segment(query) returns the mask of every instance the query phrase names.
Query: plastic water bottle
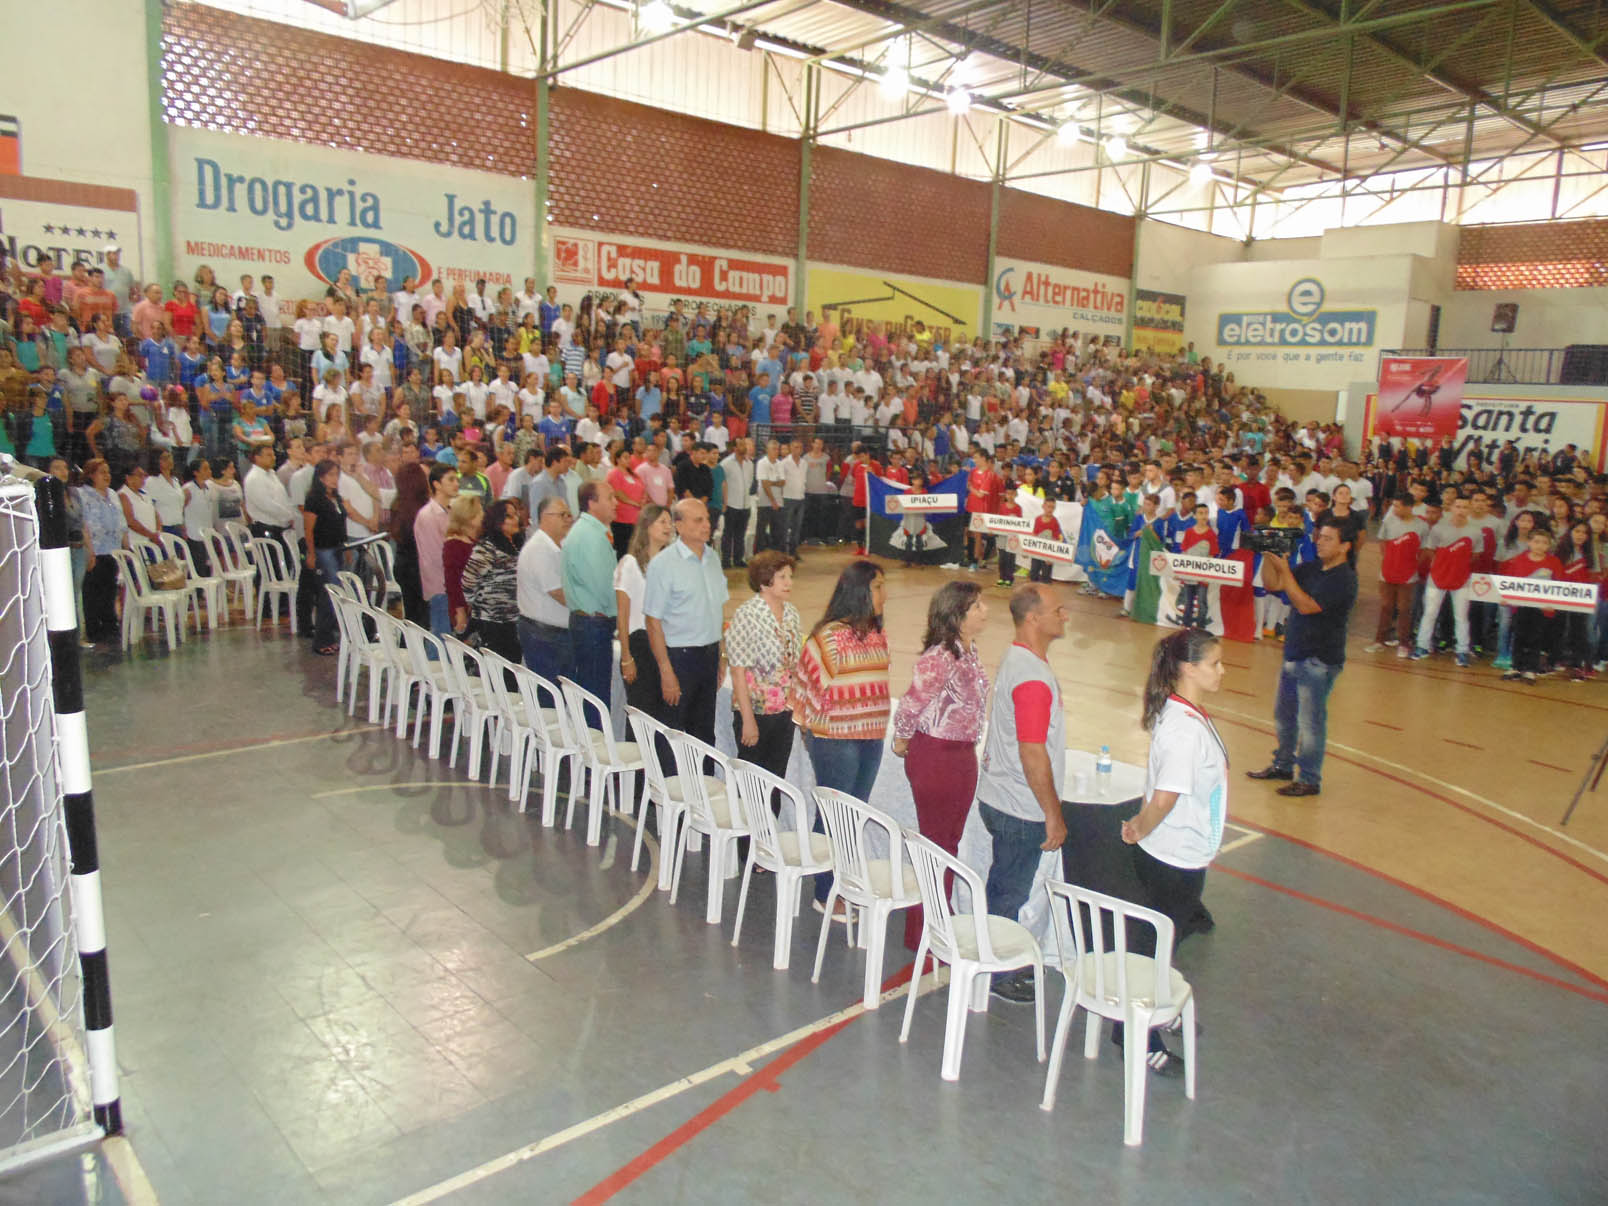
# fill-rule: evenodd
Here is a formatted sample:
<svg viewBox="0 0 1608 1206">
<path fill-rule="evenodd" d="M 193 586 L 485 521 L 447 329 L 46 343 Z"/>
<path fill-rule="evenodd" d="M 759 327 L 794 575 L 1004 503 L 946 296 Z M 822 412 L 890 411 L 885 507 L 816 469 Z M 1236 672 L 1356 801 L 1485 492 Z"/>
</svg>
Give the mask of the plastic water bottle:
<svg viewBox="0 0 1608 1206">
<path fill-rule="evenodd" d="M 1100 799 L 1104 799 L 1109 797 L 1112 779 L 1112 758 L 1108 745 L 1102 745 L 1097 758 L 1095 768 L 1096 791 Z"/>
</svg>

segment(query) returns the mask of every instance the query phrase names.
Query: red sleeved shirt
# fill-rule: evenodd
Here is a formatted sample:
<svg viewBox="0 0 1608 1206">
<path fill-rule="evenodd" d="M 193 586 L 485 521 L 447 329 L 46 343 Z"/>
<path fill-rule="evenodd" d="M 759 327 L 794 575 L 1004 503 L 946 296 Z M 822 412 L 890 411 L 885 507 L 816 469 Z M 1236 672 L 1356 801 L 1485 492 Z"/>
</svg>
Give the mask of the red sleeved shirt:
<svg viewBox="0 0 1608 1206">
<path fill-rule="evenodd" d="M 1029 681 L 1018 684 L 1012 692 L 1017 738 L 1019 743 L 1040 744 L 1045 743 L 1048 733 L 1053 700 L 1049 685 L 1041 681 Z"/>
<path fill-rule="evenodd" d="M 1033 535 L 1042 536 L 1048 539 L 1060 540 L 1062 535 L 1059 525 L 1053 514 L 1046 510 L 1040 514 L 1034 522 Z"/>
<path fill-rule="evenodd" d="M 1218 542 L 1216 533 L 1209 529 L 1203 533 L 1191 527 L 1182 536 L 1180 544 L 1182 552 L 1187 552 L 1192 548 L 1203 544 L 1207 546 L 1207 555 L 1214 557 L 1218 556 Z"/>
<path fill-rule="evenodd" d="M 1401 536 L 1382 543 L 1381 573 L 1383 580 L 1393 584 L 1404 585 L 1413 582 L 1418 575 L 1421 541 L 1418 532 L 1408 532 Z"/>
<path fill-rule="evenodd" d="M 967 512 L 984 514 L 1001 513 L 998 509 L 1002 487 L 1002 480 L 998 474 L 992 471 L 972 470 L 968 476 L 967 484 L 968 494 L 966 508 Z"/>
<path fill-rule="evenodd" d="M 1444 590 L 1456 590 L 1466 585 L 1471 574 L 1474 552 L 1474 537 L 1478 535 L 1477 529 L 1445 546 L 1435 549 L 1430 568 L 1430 576 L 1435 585 Z"/>
</svg>

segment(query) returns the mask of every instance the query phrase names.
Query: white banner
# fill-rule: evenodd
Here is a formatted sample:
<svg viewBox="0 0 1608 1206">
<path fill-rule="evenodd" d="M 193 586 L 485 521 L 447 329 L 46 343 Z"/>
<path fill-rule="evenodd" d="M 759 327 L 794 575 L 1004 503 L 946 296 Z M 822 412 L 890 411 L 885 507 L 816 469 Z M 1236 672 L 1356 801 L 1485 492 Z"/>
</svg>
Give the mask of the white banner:
<svg viewBox="0 0 1608 1206">
<path fill-rule="evenodd" d="M 889 511 L 922 512 L 955 511 L 959 504 L 958 496 L 953 494 L 894 494 L 887 497 L 886 506 Z"/>
<path fill-rule="evenodd" d="M 1548 458 L 1572 442 L 1586 464 L 1601 473 L 1608 461 L 1604 438 L 1608 407 L 1600 390 L 1576 387 L 1497 386 L 1483 384 L 1464 387 L 1456 434 L 1452 437 L 1456 466 L 1466 467 L 1469 452 L 1480 450 L 1487 465 L 1494 465 L 1505 441 L 1511 441 L 1520 457 L 1533 452 Z M 1370 438 L 1379 426 L 1379 398 L 1371 392 L 1366 399 L 1363 440 Z"/>
<path fill-rule="evenodd" d="M 615 235 L 571 228 L 553 227 L 553 278 L 561 299 L 575 305 L 589 291 L 621 292 L 627 279 L 633 279 L 650 313 L 668 312 L 672 299 L 683 299 L 689 319 L 700 302 L 708 302 L 721 311 L 743 305 L 751 309 L 750 330 L 756 332 L 765 326 L 764 314 L 777 313 L 779 326 L 793 295 L 794 265 L 789 261 L 745 252 Z"/>
<path fill-rule="evenodd" d="M 320 297 L 344 267 L 367 286 L 379 275 L 394 293 L 406 277 L 444 280 L 447 294 L 460 282 L 472 293 L 475 280 L 483 278 L 492 297 L 504 284 L 520 290 L 533 262 L 534 200 L 528 180 L 376 155 L 360 155 L 314 146 L 173 126 L 168 128 L 171 158 L 175 256 L 178 275 L 189 280 L 198 264 L 210 264 L 220 284 L 237 289 L 240 274 L 273 275 L 279 297 Z"/>
<path fill-rule="evenodd" d="M 1511 606 L 1544 608 L 1586 613 L 1594 613 L 1599 590 L 1599 584 L 1545 578 L 1521 577 L 1487 574 L 1473 574 L 1470 579 L 1471 598 L 1479 602 L 1498 602 Z"/>
<path fill-rule="evenodd" d="M 127 207 L 109 208 L 83 203 L 85 199 L 107 197 L 126 190 L 93 189 L 67 182 L 0 177 L 0 241 L 9 260 L 19 264 L 25 272 L 35 272 L 41 256 L 52 256 L 58 276 L 70 277 L 72 265 L 81 260 L 104 268 L 104 247 L 115 243 L 121 250 L 121 261 L 138 283 L 142 278 L 139 220 L 133 190 L 127 190 Z M 39 192 L 56 195 L 61 200 L 47 201 L 9 197 L 7 193 L 30 185 Z"/>
<path fill-rule="evenodd" d="M 1064 327 L 1079 332 L 1085 339 L 1092 334 L 1121 337 L 1124 332 L 1129 281 L 1123 278 L 1009 258 L 997 258 L 991 298 L 993 326 L 997 334 L 1004 328 L 1047 339 L 1059 334 Z"/>
<path fill-rule="evenodd" d="M 1246 567 L 1244 563 L 1236 560 L 1157 551 L 1151 554 L 1151 570 L 1159 575 L 1169 573 L 1179 581 L 1199 583 L 1240 585 L 1245 581 Z"/>
<path fill-rule="evenodd" d="M 1011 543 L 1015 545 L 1018 552 L 1022 555 L 1065 564 L 1075 564 L 1075 546 L 1067 542 L 1029 535 L 1023 535 L 1012 538 Z"/>
<path fill-rule="evenodd" d="M 1032 534 L 1035 520 L 1024 516 L 1015 516 L 973 513 L 968 526 L 970 531 L 1015 534 Z"/>
</svg>

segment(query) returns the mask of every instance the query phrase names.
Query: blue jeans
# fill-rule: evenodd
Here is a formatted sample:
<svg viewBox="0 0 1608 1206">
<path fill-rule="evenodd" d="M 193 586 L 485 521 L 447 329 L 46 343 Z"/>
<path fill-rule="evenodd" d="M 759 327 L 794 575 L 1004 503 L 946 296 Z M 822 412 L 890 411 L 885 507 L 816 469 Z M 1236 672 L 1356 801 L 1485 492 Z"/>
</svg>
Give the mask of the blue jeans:
<svg viewBox="0 0 1608 1206">
<path fill-rule="evenodd" d="M 1511 664 L 1513 649 L 1513 625 L 1515 608 L 1508 605 L 1500 605 L 1498 640 L 1498 659 Z"/>
<path fill-rule="evenodd" d="M 1030 821 L 1009 815 L 979 800 L 977 805 L 979 815 L 992 840 L 992 860 L 986 884 L 988 913 L 1015 921 L 1028 898 L 1043 852 L 1041 848 L 1046 838 L 1046 826 L 1044 820 Z M 994 975 L 996 982 L 1016 976 L 1014 971 Z"/>
<path fill-rule="evenodd" d="M 337 626 L 332 604 L 325 587 L 339 584 L 339 573 L 341 569 L 340 550 L 333 548 L 315 549 L 315 562 L 320 580 L 316 601 L 315 623 L 313 639 L 315 648 L 323 648 L 334 644 L 337 638 Z"/>
<path fill-rule="evenodd" d="M 573 670 L 569 629 L 538 623 L 521 616 L 516 625 L 526 667 L 555 685 L 561 676 L 569 676 Z"/>
<path fill-rule="evenodd" d="M 443 593 L 429 597 L 427 603 L 429 614 L 429 629 L 433 635 L 438 637 L 451 633 L 452 629 L 447 595 Z"/>
<path fill-rule="evenodd" d="M 1326 740 L 1327 700 L 1335 680 L 1343 667 L 1331 665 L 1316 658 L 1308 658 L 1298 661 L 1284 661 L 1280 674 L 1275 714 L 1279 744 L 1274 756 L 1274 765 L 1289 770 L 1299 765 L 1299 777 L 1302 782 L 1320 787 Z"/>
<path fill-rule="evenodd" d="M 610 705 L 613 677 L 613 654 L 612 643 L 617 622 L 608 616 L 592 616 L 572 611 L 569 623 L 569 634 L 574 671 L 574 679 L 581 687 L 598 697 L 606 706 Z"/>
<path fill-rule="evenodd" d="M 879 770 L 883 751 L 883 741 L 879 739 L 846 739 L 824 738 L 805 733 L 804 738 L 818 786 L 838 790 L 858 800 L 868 801 Z M 825 902 L 833 881 L 830 872 L 815 876 L 814 892 L 816 900 Z M 818 811 L 813 826 L 818 833 L 825 830 Z"/>
</svg>

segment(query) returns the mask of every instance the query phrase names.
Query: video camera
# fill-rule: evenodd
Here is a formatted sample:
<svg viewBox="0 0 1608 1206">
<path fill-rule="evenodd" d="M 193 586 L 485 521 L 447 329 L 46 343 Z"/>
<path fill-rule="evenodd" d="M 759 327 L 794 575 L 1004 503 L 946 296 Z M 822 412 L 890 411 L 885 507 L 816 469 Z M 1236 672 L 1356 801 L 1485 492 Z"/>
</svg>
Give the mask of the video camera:
<svg viewBox="0 0 1608 1206">
<path fill-rule="evenodd" d="M 1244 534 L 1243 547 L 1257 553 L 1270 553 L 1289 559 L 1294 553 L 1304 536 L 1304 529 L 1257 525 Z"/>
</svg>

